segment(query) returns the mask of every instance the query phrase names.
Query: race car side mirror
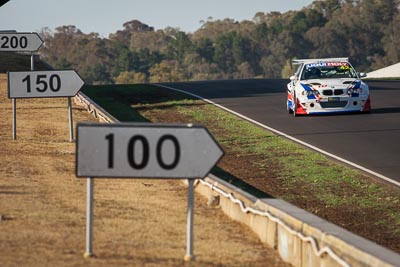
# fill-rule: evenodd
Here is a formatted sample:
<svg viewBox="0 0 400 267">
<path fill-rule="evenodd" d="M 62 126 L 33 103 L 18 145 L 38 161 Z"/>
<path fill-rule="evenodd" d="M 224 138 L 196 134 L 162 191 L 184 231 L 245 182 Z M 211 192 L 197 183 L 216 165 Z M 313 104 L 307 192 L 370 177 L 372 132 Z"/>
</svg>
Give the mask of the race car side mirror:
<svg viewBox="0 0 400 267">
<path fill-rule="evenodd" d="M 359 75 L 360 78 L 364 78 L 367 77 L 367 74 L 363 72 L 360 72 Z"/>
<path fill-rule="evenodd" d="M 291 82 L 292 81 L 294 81 L 298 78 L 294 75 L 290 77 Z"/>
</svg>

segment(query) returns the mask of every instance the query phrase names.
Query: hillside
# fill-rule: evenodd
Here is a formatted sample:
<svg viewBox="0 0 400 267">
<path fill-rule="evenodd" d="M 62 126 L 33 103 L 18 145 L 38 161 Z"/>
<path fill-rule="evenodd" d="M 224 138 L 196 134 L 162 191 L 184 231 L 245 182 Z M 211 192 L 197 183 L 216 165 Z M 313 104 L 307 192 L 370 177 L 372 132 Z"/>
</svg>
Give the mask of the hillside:
<svg viewBox="0 0 400 267">
<path fill-rule="evenodd" d="M 176 28 L 166 28 L 162 30 L 156 30 L 151 26 L 134 19 L 123 24 L 123 28 L 113 33 L 107 38 L 102 38 L 96 33 L 84 33 L 73 25 L 61 25 L 53 31 L 44 29 L 41 34 L 46 45 L 39 50 L 47 62 L 56 68 L 75 68 L 88 83 L 92 84 L 173 82 L 178 81 L 260 78 L 287 78 L 295 72 L 290 62 L 295 58 L 349 57 L 352 64 L 359 72 L 368 72 L 400 62 L 400 31 L 398 26 L 400 22 L 400 0 L 374 0 L 362 1 L 350 0 L 346 1 L 328 0 L 326 1 L 315 1 L 309 6 L 300 10 L 283 13 L 275 12 L 259 12 L 251 19 L 238 22 L 229 18 L 220 20 L 208 19 L 195 33 L 186 33 Z"/>
<path fill-rule="evenodd" d="M 8 71 L 15 71 L 30 70 L 31 66 L 31 57 L 30 55 L 14 53 L 6 52 L 0 52 L 0 73 L 5 73 Z M 47 64 L 40 60 L 35 60 L 35 70 L 48 70 L 52 68 Z"/>
</svg>

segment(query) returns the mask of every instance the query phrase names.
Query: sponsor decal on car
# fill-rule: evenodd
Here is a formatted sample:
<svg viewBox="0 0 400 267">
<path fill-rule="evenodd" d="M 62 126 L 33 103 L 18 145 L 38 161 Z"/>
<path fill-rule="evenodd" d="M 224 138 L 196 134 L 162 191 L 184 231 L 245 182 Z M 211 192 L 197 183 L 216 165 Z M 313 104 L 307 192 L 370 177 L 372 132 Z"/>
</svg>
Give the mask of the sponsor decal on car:
<svg viewBox="0 0 400 267">
<path fill-rule="evenodd" d="M 346 67 L 350 68 L 349 63 L 345 62 L 320 62 L 318 63 L 314 63 L 306 64 L 306 69 L 308 69 L 316 67 L 343 67 L 343 69 L 346 69 Z"/>
</svg>

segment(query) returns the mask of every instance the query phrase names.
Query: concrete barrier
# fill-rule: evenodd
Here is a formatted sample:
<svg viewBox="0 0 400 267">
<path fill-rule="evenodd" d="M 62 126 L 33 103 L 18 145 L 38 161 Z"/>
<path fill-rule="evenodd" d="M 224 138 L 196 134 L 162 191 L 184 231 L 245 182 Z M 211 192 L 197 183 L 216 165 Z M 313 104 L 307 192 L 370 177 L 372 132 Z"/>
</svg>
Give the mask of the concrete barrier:
<svg viewBox="0 0 400 267">
<path fill-rule="evenodd" d="M 367 78 L 395 78 L 399 79 L 400 77 L 400 63 L 398 63 L 393 65 L 392 65 L 378 70 L 367 73 Z"/>
<path fill-rule="evenodd" d="M 196 190 L 207 197 L 218 192 L 220 196 L 220 205 L 223 211 L 231 218 L 249 226 L 258 236 L 261 241 L 278 250 L 281 258 L 294 266 L 372 266 L 400 266 L 400 255 L 392 251 L 354 234 L 319 217 L 282 200 L 276 199 L 257 199 L 216 177 L 211 175 L 197 186 Z"/>
<path fill-rule="evenodd" d="M 282 200 L 276 199 L 259 199 L 213 175 L 196 182 L 196 191 L 209 199 L 215 199 L 218 195 L 220 208 L 231 218 L 248 226 L 254 231 L 262 242 L 277 250 L 282 259 L 297 267 L 332 266 L 380 267 L 393 266 L 400 266 L 400 255 L 392 251 L 354 234 L 319 217 Z M 109 114 L 92 100 L 80 92 L 75 99 L 78 104 L 82 105 L 92 114 L 101 121 L 110 123 L 119 121 Z"/>
<path fill-rule="evenodd" d="M 75 103 L 84 107 L 91 114 L 101 122 L 111 123 L 119 121 L 117 119 L 107 112 L 101 107 L 98 105 L 91 99 L 83 93 L 79 92 L 75 97 Z"/>
</svg>

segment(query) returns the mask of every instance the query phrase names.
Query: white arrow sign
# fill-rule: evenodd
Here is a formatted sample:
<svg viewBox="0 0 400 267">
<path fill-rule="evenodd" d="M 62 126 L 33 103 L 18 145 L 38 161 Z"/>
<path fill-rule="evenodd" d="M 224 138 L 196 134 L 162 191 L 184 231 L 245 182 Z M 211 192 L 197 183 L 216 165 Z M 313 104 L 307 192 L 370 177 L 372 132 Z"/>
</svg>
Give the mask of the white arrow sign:
<svg viewBox="0 0 400 267">
<path fill-rule="evenodd" d="M 40 48 L 43 43 L 43 41 L 37 33 L 19 33 L 10 32 L 6 33 L 0 33 L 0 51 L 13 52 L 35 52 Z"/>
<path fill-rule="evenodd" d="M 84 82 L 78 74 L 73 70 L 59 70 L 55 71 L 36 71 L 14 72 L 8 72 L 8 98 L 36 98 L 59 97 L 68 97 L 75 96 L 80 89 L 84 84 Z"/>
<path fill-rule="evenodd" d="M 77 177 L 84 177 L 159 178 L 204 178 L 223 155 L 223 151 L 205 127 L 197 125 L 181 125 L 142 123 L 104 124 L 96 124 L 80 123 L 77 129 L 77 157 L 76 161 Z"/>
</svg>

